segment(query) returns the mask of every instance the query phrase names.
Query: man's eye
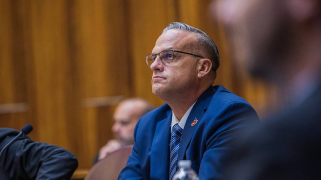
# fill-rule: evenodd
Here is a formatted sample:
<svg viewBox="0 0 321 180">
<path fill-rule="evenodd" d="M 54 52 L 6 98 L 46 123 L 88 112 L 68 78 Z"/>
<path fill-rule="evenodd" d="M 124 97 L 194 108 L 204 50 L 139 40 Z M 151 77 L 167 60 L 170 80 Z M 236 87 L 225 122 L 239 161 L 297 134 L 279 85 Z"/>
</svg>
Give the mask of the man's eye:
<svg viewBox="0 0 321 180">
<path fill-rule="evenodd" d="M 170 53 L 166 53 L 164 57 L 167 59 L 172 60 L 174 57 L 174 55 Z"/>
<path fill-rule="evenodd" d="M 119 123 L 123 126 L 127 126 L 129 123 L 129 121 L 123 121 Z"/>
<path fill-rule="evenodd" d="M 153 54 L 151 54 L 149 59 L 151 60 L 155 60 L 157 55 Z"/>
</svg>

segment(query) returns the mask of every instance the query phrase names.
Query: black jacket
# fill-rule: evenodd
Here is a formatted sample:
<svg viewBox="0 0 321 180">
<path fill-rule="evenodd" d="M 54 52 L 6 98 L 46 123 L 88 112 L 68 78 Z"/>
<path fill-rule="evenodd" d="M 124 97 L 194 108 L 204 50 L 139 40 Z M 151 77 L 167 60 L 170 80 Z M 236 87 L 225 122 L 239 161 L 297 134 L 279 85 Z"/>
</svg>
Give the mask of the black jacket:
<svg viewBox="0 0 321 180">
<path fill-rule="evenodd" d="M 55 146 L 45 143 L 35 142 L 25 135 L 22 135 L 18 138 L 2 152 L 0 159 L 0 179 L 3 180 L 50 180 L 65 180 L 70 179 L 73 173 L 78 166 L 78 162 L 76 157 L 70 152 L 60 147 Z M 5 145 L 17 135 L 18 135 L 19 131 L 7 128 L 0 128 L 0 150 L 2 150 Z"/>
</svg>

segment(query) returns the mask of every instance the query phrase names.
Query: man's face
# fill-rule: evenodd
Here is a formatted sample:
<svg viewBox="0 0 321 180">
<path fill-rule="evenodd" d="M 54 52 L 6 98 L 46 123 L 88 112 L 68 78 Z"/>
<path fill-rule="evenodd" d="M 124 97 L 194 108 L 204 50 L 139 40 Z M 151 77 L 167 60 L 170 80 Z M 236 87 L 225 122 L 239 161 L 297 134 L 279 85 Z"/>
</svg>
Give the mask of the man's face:
<svg viewBox="0 0 321 180">
<path fill-rule="evenodd" d="M 283 1 L 275 0 L 217 0 L 212 4 L 211 12 L 218 20 L 224 24 L 227 31 L 227 38 L 229 41 L 235 59 L 236 59 L 239 66 L 245 66 L 253 75 L 265 78 L 275 71 L 279 66 L 281 53 L 286 45 L 286 37 L 288 28 L 285 14 L 283 6 Z"/>
<path fill-rule="evenodd" d="M 122 145 L 130 145 L 134 143 L 134 140 L 133 135 L 135 126 L 139 117 L 137 115 L 138 112 L 135 109 L 132 104 L 128 103 L 124 103 L 119 105 L 116 109 L 114 113 L 114 120 L 115 122 L 112 128 L 112 130 L 114 134 L 116 139 L 121 142 Z"/>
<path fill-rule="evenodd" d="M 193 56 L 180 53 L 174 53 L 174 57 L 173 61 L 167 64 L 162 63 L 158 55 L 156 60 L 152 63 L 150 67 L 153 71 L 152 82 L 152 92 L 158 96 L 162 99 L 166 101 L 166 98 L 174 98 L 178 95 L 182 95 L 187 92 L 190 91 L 193 86 L 196 86 L 197 76 L 197 70 L 196 66 L 198 58 Z M 194 42 L 196 38 L 195 34 L 188 32 L 180 30 L 176 30 L 172 29 L 165 32 L 157 39 L 155 46 L 152 51 L 152 53 L 158 53 L 165 50 L 177 50 L 197 54 L 197 52 L 192 52 L 190 47 L 190 43 Z"/>
</svg>

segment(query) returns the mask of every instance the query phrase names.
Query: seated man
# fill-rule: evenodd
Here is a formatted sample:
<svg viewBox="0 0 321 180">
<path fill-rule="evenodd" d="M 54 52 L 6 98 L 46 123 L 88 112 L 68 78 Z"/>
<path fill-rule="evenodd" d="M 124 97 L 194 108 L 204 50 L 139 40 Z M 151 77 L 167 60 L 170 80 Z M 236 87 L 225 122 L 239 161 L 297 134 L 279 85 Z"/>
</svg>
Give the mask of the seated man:
<svg viewBox="0 0 321 180">
<path fill-rule="evenodd" d="M 157 40 L 152 53 L 145 57 L 146 62 L 153 72 L 152 81 L 152 92 L 167 103 L 148 113 L 139 120 L 136 126 L 134 136 L 135 141 L 132 152 L 125 167 L 120 174 L 119 179 L 124 180 L 131 179 L 158 180 L 171 179 L 177 168 L 177 161 L 185 159 L 191 160 L 193 168 L 201 179 L 220 179 L 224 168 L 223 160 L 228 156 L 231 149 L 231 141 L 235 139 L 235 132 L 241 129 L 248 128 L 252 122 L 259 123 L 258 118 L 255 111 L 248 102 L 232 93 L 222 86 L 212 86 L 216 77 L 216 71 L 219 66 L 219 55 L 216 45 L 205 33 L 198 29 L 182 23 L 174 22 L 165 28 L 163 32 Z"/>
<path fill-rule="evenodd" d="M 116 139 L 109 140 L 105 146 L 100 149 L 98 157 L 95 161 L 100 160 L 104 158 L 109 154 L 115 151 L 124 146 L 129 145 L 133 145 L 134 141 L 133 135 L 135 126 L 139 118 L 154 108 L 150 103 L 140 98 L 128 98 L 130 99 L 123 100 L 117 107 L 114 113 L 114 117 L 113 117 L 115 122 L 112 128 L 114 134 Z"/>
<path fill-rule="evenodd" d="M 0 180 L 48 180 L 46 179 L 54 180 L 69 180 L 74 172 L 78 166 L 78 162 L 76 157 L 70 152 L 60 147 L 51 145 L 46 143 L 35 142 L 33 141 L 23 133 L 19 134 L 19 132 L 19 131 L 7 128 L 0 128 L 0 148 L 1 152 L 0 163 Z M 12 141 L 18 134 L 20 135 L 13 141 Z"/>
</svg>

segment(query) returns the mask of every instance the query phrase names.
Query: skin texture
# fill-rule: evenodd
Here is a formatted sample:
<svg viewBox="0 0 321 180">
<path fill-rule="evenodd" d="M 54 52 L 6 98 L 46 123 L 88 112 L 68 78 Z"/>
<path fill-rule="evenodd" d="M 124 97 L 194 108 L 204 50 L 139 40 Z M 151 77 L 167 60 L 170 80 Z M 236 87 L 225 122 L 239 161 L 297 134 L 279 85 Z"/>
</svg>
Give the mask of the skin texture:
<svg viewBox="0 0 321 180">
<path fill-rule="evenodd" d="M 169 65 L 164 65 L 160 60 L 159 56 L 157 56 L 156 60 L 152 63 L 150 67 L 153 72 L 152 81 L 152 92 L 170 105 L 170 106 L 179 120 L 187 110 L 197 99 L 214 81 L 209 75 L 212 64 L 210 60 L 205 58 L 203 59 L 188 55 L 179 53 L 175 53 L 175 58 Z M 155 46 L 152 51 L 152 53 L 158 53 L 164 50 L 171 49 L 188 52 L 194 52 L 189 48 L 190 44 L 195 42 L 197 37 L 194 33 L 175 29 L 171 29 L 163 33 L 157 40 Z M 200 52 L 197 54 L 204 56 Z"/>
</svg>

